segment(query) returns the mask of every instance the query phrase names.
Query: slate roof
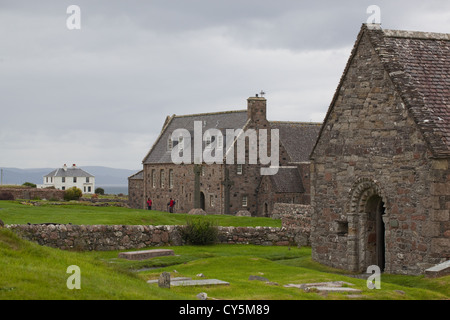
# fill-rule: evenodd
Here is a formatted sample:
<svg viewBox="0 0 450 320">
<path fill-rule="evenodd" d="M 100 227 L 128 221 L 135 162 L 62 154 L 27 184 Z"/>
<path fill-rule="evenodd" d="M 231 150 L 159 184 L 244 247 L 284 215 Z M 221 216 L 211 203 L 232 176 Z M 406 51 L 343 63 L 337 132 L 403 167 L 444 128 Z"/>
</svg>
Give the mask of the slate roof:
<svg viewBox="0 0 450 320">
<path fill-rule="evenodd" d="M 321 127 L 321 123 L 291 122 L 271 121 L 270 124 L 273 129 L 279 129 L 280 140 L 285 148 L 293 163 L 309 162 L 309 156 L 317 140 Z"/>
<path fill-rule="evenodd" d="M 359 42 L 363 35 L 367 34 L 372 45 L 386 71 L 389 75 L 396 90 L 425 138 L 434 157 L 439 158 L 445 158 L 450 157 L 450 40 L 450 34 L 391 30 L 383 30 L 379 25 L 363 24 L 351 56 L 344 72 L 346 74 Z M 339 89 L 342 84 L 343 76 L 340 83 L 324 122 L 324 126 L 339 93 Z"/>
<path fill-rule="evenodd" d="M 128 178 L 128 179 L 133 180 L 142 180 L 144 176 L 143 171 L 144 170 L 142 170 L 138 172 L 129 177 Z"/>
<path fill-rule="evenodd" d="M 193 155 L 194 123 L 196 121 L 201 121 L 203 125 L 203 132 L 208 129 L 214 128 L 222 131 L 224 136 L 223 144 L 226 145 L 225 130 L 228 129 L 242 129 L 247 122 L 247 110 L 240 110 L 236 111 L 232 111 L 212 113 L 197 114 L 180 116 L 174 115 L 167 120 L 157 140 L 143 160 L 143 164 L 156 163 L 172 163 L 171 154 L 167 147 L 167 143 L 173 132 L 177 129 L 185 129 L 189 131 L 191 135 L 192 157 Z"/>
<path fill-rule="evenodd" d="M 268 176 L 271 180 L 274 191 L 278 193 L 301 193 L 305 192 L 300 174 L 300 173 L 297 167 L 279 167 L 277 174 Z"/>
<path fill-rule="evenodd" d="M 55 170 L 44 176 L 45 177 L 94 177 L 93 175 L 79 168 L 75 168 L 67 167 L 67 169 L 65 172 L 62 167 Z"/>
</svg>

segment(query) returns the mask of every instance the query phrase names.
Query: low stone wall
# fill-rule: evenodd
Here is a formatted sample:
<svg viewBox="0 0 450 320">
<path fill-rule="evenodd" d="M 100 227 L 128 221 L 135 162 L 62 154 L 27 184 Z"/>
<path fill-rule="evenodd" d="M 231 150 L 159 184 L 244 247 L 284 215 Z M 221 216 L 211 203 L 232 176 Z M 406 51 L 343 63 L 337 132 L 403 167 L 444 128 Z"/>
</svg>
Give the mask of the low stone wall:
<svg viewBox="0 0 450 320">
<path fill-rule="evenodd" d="M 311 210 L 312 210 L 310 205 L 295 204 L 289 203 L 275 203 L 274 206 L 272 213 L 272 218 L 277 219 L 279 219 L 286 215 L 304 215 L 311 216 Z"/>
<path fill-rule="evenodd" d="M 30 188 L 0 188 L 0 193 L 9 193 L 13 195 L 14 199 L 23 199 L 27 200 L 38 199 L 45 199 L 49 200 L 52 199 L 60 201 L 60 200 L 64 200 L 64 191 L 55 189 Z"/>
<path fill-rule="evenodd" d="M 23 238 L 46 246 L 68 250 L 76 250 L 85 251 L 96 250 L 100 251 L 133 249 L 154 246 L 175 246 L 183 244 L 180 234 L 180 226 L 159 226 L 137 225 L 83 225 L 42 224 L 38 225 L 6 225 L 5 227 L 10 229 Z M 301 246 L 309 245 L 309 235 L 298 233 L 298 229 L 293 228 L 249 227 L 219 227 L 219 243 L 226 244 L 284 245 Z"/>
</svg>

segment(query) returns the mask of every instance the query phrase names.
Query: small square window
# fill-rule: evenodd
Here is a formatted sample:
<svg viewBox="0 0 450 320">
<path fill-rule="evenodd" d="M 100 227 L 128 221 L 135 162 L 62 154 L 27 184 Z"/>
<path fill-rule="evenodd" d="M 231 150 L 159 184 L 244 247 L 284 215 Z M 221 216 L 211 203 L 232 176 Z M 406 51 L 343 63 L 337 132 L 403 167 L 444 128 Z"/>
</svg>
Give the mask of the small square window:
<svg viewBox="0 0 450 320">
<path fill-rule="evenodd" d="M 247 196 L 243 196 L 242 199 L 242 205 L 243 207 L 247 207 L 248 205 L 248 198 Z"/>
</svg>

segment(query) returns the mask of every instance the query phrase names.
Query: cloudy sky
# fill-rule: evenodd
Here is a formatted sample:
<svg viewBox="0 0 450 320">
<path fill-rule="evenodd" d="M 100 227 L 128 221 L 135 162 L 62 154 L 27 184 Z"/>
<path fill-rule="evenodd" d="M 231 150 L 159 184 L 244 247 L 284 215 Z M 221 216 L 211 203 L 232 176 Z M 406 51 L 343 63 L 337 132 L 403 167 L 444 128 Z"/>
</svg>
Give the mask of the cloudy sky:
<svg viewBox="0 0 450 320">
<path fill-rule="evenodd" d="M 0 0 L 0 167 L 36 168 L 61 166 L 65 163 L 83 166 L 98 165 L 116 168 L 139 169 L 143 158 L 155 140 L 167 115 L 246 109 L 246 99 L 262 90 L 266 92 L 269 120 L 322 121 L 338 83 L 361 25 L 372 15 L 367 13 L 369 5 L 377 5 L 381 10 L 381 24 L 383 28 L 450 33 L 450 0 L 371 1 L 359 0 L 346 1 L 258 0 L 181 0 L 87 1 L 77 0 L 41 1 Z M 68 30 L 67 20 L 73 21 L 66 8 L 75 3 L 81 10 L 80 29 Z"/>
</svg>

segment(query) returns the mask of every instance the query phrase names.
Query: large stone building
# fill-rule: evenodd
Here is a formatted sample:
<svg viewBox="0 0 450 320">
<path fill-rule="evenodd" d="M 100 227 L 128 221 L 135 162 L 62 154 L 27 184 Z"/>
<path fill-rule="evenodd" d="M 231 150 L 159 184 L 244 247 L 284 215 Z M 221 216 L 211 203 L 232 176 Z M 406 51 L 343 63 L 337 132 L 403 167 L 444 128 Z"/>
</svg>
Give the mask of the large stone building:
<svg viewBox="0 0 450 320">
<path fill-rule="evenodd" d="M 266 98 L 256 96 L 248 99 L 247 110 L 187 115 L 167 117 L 159 136 L 154 144 L 143 160 L 143 170 L 129 178 L 129 200 L 132 207 L 145 209 L 145 200 L 150 197 L 153 202 L 152 210 L 166 210 L 170 198 L 176 200 L 175 212 L 190 212 L 194 209 L 200 209 L 209 214 L 231 214 L 259 216 L 270 216 L 274 201 L 309 204 L 309 162 L 308 157 L 315 142 L 321 125 L 314 123 L 284 122 L 269 122 L 266 117 Z M 273 179 L 262 182 L 269 175 L 262 174 L 262 169 L 276 167 L 278 181 L 288 170 L 293 174 L 288 177 L 295 180 L 296 188 L 281 190 Z M 272 157 L 272 129 L 276 129 L 279 134 L 278 147 L 274 146 L 280 156 L 276 159 Z M 208 153 L 214 157 L 218 156 L 212 164 L 203 159 L 197 159 L 195 137 L 200 143 L 200 157 Z M 267 147 L 267 152 L 262 153 L 271 159 L 261 159 L 261 136 L 262 130 L 267 130 L 267 141 L 262 144 Z M 173 160 L 174 152 L 185 160 L 180 163 Z M 244 162 L 238 160 L 238 155 L 244 155 Z M 240 141 L 244 141 L 244 148 L 240 150 Z M 273 188 L 277 190 L 276 195 L 270 192 Z M 189 154 L 185 157 L 187 149 Z M 252 139 L 256 137 L 258 141 Z"/>
<path fill-rule="evenodd" d="M 450 224 L 449 220 L 450 200 L 450 35 L 429 33 L 384 30 L 378 25 L 363 25 L 324 121 L 316 144 L 311 155 L 311 202 L 313 209 L 313 227 L 311 240 L 314 260 L 333 267 L 364 273 L 370 265 L 377 265 L 387 273 L 420 274 L 425 268 L 450 259 Z"/>
</svg>

